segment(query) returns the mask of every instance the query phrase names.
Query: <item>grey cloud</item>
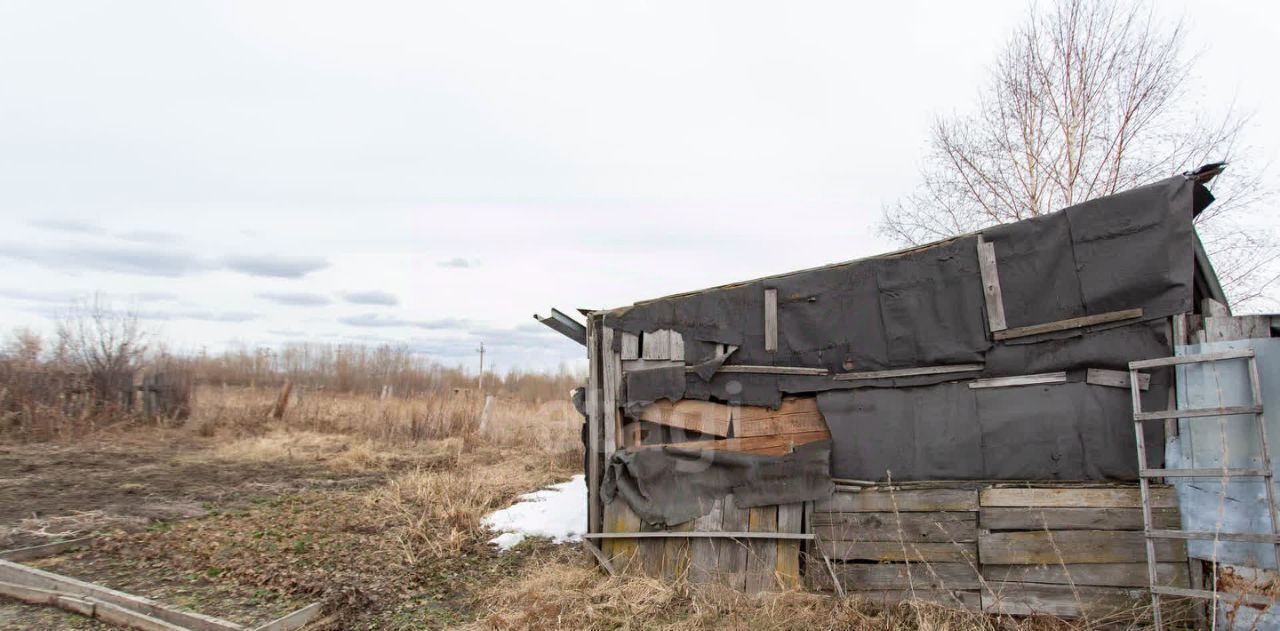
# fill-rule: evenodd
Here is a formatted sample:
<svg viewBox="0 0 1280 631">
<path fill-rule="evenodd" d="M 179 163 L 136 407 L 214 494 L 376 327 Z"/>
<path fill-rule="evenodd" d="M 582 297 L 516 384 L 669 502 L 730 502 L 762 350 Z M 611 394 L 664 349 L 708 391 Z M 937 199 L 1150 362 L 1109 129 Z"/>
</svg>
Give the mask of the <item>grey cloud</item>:
<svg viewBox="0 0 1280 631">
<path fill-rule="evenodd" d="M 215 322 L 238 323 L 253 320 L 260 318 L 261 314 L 249 312 L 235 311 L 222 312 L 201 310 L 184 310 L 182 311 L 144 311 L 138 313 L 138 317 L 142 319 L 163 321 L 180 320 L 191 320 Z"/>
<path fill-rule="evenodd" d="M 24 244 L 4 243 L 0 245 L 0 257 L 26 261 L 58 269 L 80 271 L 87 270 L 108 271 L 153 276 L 176 277 L 210 268 L 208 264 L 193 256 L 181 252 L 152 249 L 132 249 L 104 246 L 90 246 L 51 248 L 42 248 Z"/>
<path fill-rule="evenodd" d="M 344 300 L 349 303 L 364 305 L 375 305 L 394 306 L 399 304 L 399 300 L 395 295 L 388 292 L 373 290 L 368 291 L 346 292 L 342 294 Z"/>
<path fill-rule="evenodd" d="M 255 276 L 259 276 L 296 279 L 318 270 L 328 267 L 329 263 L 326 259 L 318 257 L 293 257 L 269 255 L 250 256 L 242 255 L 224 257 L 223 262 L 226 267 L 239 272 Z"/>
<path fill-rule="evenodd" d="M 302 292 L 262 292 L 254 295 L 258 298 L 271 301 L 279 304 L 291 306 L 322 306 L 330 304 L 332 301 L 327 297 L 321 294 Z"/>
<path fill-rule="evenodd" d="M 430 330 L 444 330 L 465 328 L 467 321 L 451 318 L 421 321 L 415 320 L 409 320 L 369 313 L 353 316 L 346 316 L 338 318 L 338 322 L 351 326 L 373 328 L 408 327 Z"/>
<path fill-rule="evenodd" d="M 128 241 L 141 243 L 160 244 L 171 244 L 181 241 L 181 236 L 175 233 L 159 231 L 136 230 L 115 235 L 117 238 Z"/>
<path fill-rule="evenodd" d="M 95 235 L 103 234 L 104 230 L 100 227 L 88 222 L 53 218 L 36 218 L 28 220 L 28 224 L 36 227 L 48 230 L 80 234 Z"/>
<path fill-rule="evenodd" d="M 480 262 L 476 259 L 469 260 L 461 257 L 455 257 L 453 258 L 439 261 L 438 266 L 446 268 L 453 268 L 462 269 L 478 267 Z"/>
</svg>

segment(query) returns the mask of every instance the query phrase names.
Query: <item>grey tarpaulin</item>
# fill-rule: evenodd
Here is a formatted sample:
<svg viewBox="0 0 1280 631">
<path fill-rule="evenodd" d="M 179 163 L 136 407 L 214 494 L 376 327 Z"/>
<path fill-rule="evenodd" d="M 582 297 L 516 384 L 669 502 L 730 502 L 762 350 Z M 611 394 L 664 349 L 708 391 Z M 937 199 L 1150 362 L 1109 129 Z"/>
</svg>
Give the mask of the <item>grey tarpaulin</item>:
<svg viewBox="0 0 1280 631">
<path fill-rule="evenodd" d="M 620 495 L 645 523 L 662 528 L 700 517 L 711 509 L 710 499 L 733 493 L 738 506 L 745 508 L 817 500 L 829 497 L 834 489 L 829 470 L 831 449 L 830 440 L 797 446 L 793 453 L 776 457 L 721 451 L 680 449 L 672 447 L 652 448 L 616 452 L 607 467 L 601 491 L 605 502 L 610 502 Z"/>
<path fill-rule="evenodd" d="M 1144 310 L 1141 319 L 994 342 L 988 329 L 974 234 L 892 254 L 645 302 L 604 313 L 604 325 L 633 333 L 672 328 L 683 336 L 689 365 L 705 362 L 716 343 L 740 346 L 725 365 L 765 365 L 822 368 L 834 373 L 982 362 L 982 378 L 1088 368 L 1124 369 L 1129 361 L 1171 354 L 1164 318 L 1191 310 L 1196 286 L 1194 215 L 1213 198 L 1191 178 L 1179 176 L 1039 217 L 983 230 L 981 237 L 995 247 L 1007 326 L 1018 327 L 1136 308 Z M 821 409 L 832 430 L 834 471 L 838 476 L 880 478 L 888 468 L 901 480 L 958 478 L 1051 479 L 1131 479 L 1136 475 L 1130 409 L 1124 390 L 1075 384 L 971 392 L 960 382 L 978 375 L 949 375 L 852 382 L 813 376 L 685 373 L 682 397 L 776 407 L 784 394 L 820 393 Z M 764 350 L 764 289 L 777 289 L 777 350 Z M 1167 374 L 1157 372 L 1147 397 L 1166 396 Z M 627 396 L 643 402 L 661 389 L 645 387 Z M 1152 423 L 1151 445 L 1162 445 L 1162 428 Z M 673 393 L 680 387 L 668 379 L 662 387 Z"/>
</svg>

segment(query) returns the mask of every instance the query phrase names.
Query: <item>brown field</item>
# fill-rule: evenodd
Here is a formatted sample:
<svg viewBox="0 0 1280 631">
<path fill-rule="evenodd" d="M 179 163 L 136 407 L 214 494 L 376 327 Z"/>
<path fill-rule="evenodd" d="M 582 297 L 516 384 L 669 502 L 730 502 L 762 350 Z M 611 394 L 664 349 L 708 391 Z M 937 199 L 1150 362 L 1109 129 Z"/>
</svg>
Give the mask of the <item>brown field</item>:
<svg viewBox="0 0 1280 631">
<path fill-rule="evenodd" d="M 248 625 L 259 624 L 313 601 L 323 601 L 327 616 L 317 629 L 739 629 L 963 629 L 1072 628 L 1062 620 L 997 618 L 921 603 L 883 611 L 856 601 L 800 592 L 755 596 L 634 577 L 606 578 L 577 546 L 530 540 L 501 555 L 486 543 L 494 535 L 479 524 L 484 515 L 545 484 L 564 480 L 581 470 L 580 418 L 567 401 L 538 402 L 530 397 L 497 398 L 482 419 L 483 400 L 467 392 L 403 397 L 299 391 L 281 420 L 267 420 L 277 389 L 218 385 L 198 388 L 191 417 L 183 421 L 112 423 L 75 437 L 52 441 L 0 443 L 0 549 L 93 534 L 98 537 L 89 548 L 32 563 L 40 567 Z M 0 629 L 105 629 L 99 623 L 51 609 L 0 601 Z"/>
</svg>

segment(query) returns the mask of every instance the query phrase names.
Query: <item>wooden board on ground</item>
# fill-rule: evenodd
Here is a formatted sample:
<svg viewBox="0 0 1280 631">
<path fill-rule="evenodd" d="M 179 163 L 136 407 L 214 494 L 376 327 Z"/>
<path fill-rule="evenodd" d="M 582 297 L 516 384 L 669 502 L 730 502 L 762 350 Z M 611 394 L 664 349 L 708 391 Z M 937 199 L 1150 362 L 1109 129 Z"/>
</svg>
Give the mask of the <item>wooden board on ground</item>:
<svg viewBox="0 0 1280 631">
<path fill-rule="evenodd" d="M 983 507 L 979 514 L 979 526 L 987 530 L 1143 530 L 1143 516 L 1140 508 L 1052 508 L 1030 507 Z M 1158 528 L 1176 529 L 1179 525 L 1179 512 L 1175 509 L 1152 509 L 1153 524 Z"/>
<path fill-rule="evenodd" d="M 1090 564 L 1002 565 L 982 565 L 983 578 L 992 583 L 1008 582 L 1121 587 L 1146 587 L 1149 583 L 1147 563 L 1096 563 Z M 1188 566 L 1184 563 L 1157 563 L 1157 576 L 1162 585 L 1186 586 L 1188 582 Z"/>
<path fill-rule="evenodd" d="M 1139 489 L 1135 487 L 1119 488 L 986 488 L 981 491 L 980 502 L 983 507 L 1071 507 L 1096 508 L 1141 508 L 1141 498 Z M 1174 489 L 1167 487 L 1151 488 L 1151 508 L 1177 508 L 1177 498 Z"/>
<path fill-rule="evenodd" d="M 906 589 L 913 586 L 917 589 L 978 589 L 981 585 L 981 580 L 973 566 L 963 562 L 955 563 L 847 563 L 833 562 L 829 571 L 821 558 L 812 560 L 807 569 L 813 588 L 821 590 L 833 590 L 832 573 L 839 580 L 846 591 Z"/>
<path fill-rule="evenodd" d="M 817 513 L 814 517 L 814 533 L 821 539 L 852 541 L 964 542 L 977 541 L 977 515 L 973 512 L 898 512 L 865 512 L 861 513 Z"/>
<path fill-rule="evenodd" d="M 757 406 L 744 406 L 738 409 L 733 425 L 734 437 L 746 437 L 813 432 L 826 432 L 828 428 L 818 408 L 816 397 L 789 397 L 783 399 L 778 410 Z"/>
<path fill-rule="evenodd" d="M 733 408 L 730 406 L 701 400 L 682 400 L 675 402 L 663 399 L 643 407 L 636 417 L 641 420 L 672 427 L 694 431 L 721 437 L 728 437 Z"/>
<path fill-rule="evenodd" d="M 1133 589 L 1083 586 L 1039 585 L 1024 583 L 1005 583 L 982 591 L 982 604 L 985 611 L 1010 615 L 1028 615 L 1041 614 L 1072 617 L 1101 617 L 1129 612 L 1145 604 L 1150 605 L 1150 597 L 1144 589 Z"/>
<path fill-rule="evenodd" d="M 817 548 L 821 554 L 825 554 L 832 560 L 895 562 L 909 561 L 948 562 L 977 562 L 977 545 L 970 543 L 863 542 L 818 540 Z"/>
<path fill-rule="evenodd" d="M 818 501 L 815 506 L 815 512 L 930 512 L 953 511 L 976 511 L 978 507 L 978 491 L 974 489 L 941 489 L 895 490 L 868 489 L 859 491 L 838 491 L 830 498 Z"/>
<path fill-rule="evenodd" d="M 982 564 L 1034 564 L 1133 563 L 1146 561 L 1145 536 L 1141 531 L 1065 530 L 1060 531 L 998 532 L 982 532 L 979 537 Z M 1157 560 L 1163 562 L 1181 562 L 1186 560 L 1184 541 L 1165 541 L 1155 542 Z"/>
</svg>

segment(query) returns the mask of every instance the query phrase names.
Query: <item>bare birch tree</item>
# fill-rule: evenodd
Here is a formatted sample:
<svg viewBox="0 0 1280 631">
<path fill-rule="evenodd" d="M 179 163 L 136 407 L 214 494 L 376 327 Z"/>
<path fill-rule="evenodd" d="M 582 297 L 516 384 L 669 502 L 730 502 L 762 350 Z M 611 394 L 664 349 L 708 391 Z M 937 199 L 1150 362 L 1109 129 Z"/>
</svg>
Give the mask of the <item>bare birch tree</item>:
<svg viewBox="0 0 1280 631">
<path fill-rule="evenodd" d="M 100 402 L 119 403 L 112 400 L 117 394 L 130 392 L 134 370 L 138 368 L 147 350 L 146 336 L 135 313 L 116 309 L 100 295 L 95 295 L 91 301 L 75 304 L 59 322 L 57 328 L 57 355 L 84 373 Z"/>
<path fill-rule="evenodd" d="M 1022 220 L 1193 169 L 1205 163 L 1238 159 L 1245 119 L 1232 113 L 1213 121 L 1191 109 L 1188 86 L 1190 60 L 1185 57 L 1182 25 L 1161 28 L 1146 5 L 1098 0 L 1059 0 L 1045 11 L 1035 11 L 1007 43 L 981 96 L 975 114 L 940 118 L 931 131 L 931 150 L 922 169 L 923 184 L 915 193 L 885 208 L 880 232 L 906 245 L 917 245 L 998 224 Z M 1223 283 L 1236 305 L 1259 299 L 1276 277 L 1275 267 L 1280 251 L 1270 236 L 1248 227 L 1247 212 L 1267 196 L 1258 172 L 1239 160 L 1213 182 L 1217 201 L 1197 219 L 1197 226 Z"/>
</svg>

